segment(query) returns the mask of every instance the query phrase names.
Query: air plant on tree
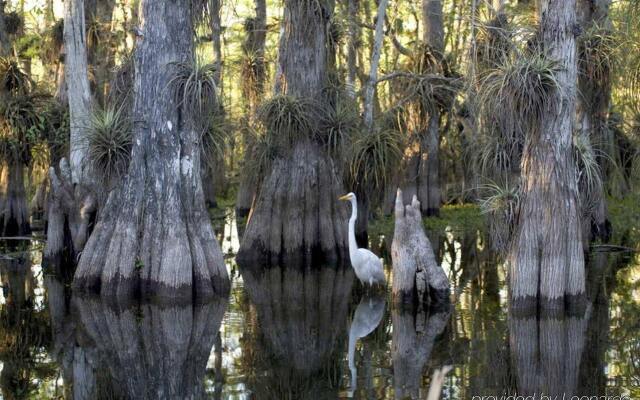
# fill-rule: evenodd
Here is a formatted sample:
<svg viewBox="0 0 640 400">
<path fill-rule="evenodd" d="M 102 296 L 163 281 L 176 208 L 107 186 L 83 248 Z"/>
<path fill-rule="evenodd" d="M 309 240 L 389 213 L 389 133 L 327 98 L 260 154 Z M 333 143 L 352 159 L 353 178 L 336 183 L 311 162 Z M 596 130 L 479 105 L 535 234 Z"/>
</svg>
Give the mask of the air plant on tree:
<svg viewBox="0 0 640 400">
<path fill-rule="evenodd" d="M 99 174 L 108 182 L 113 182 L 114 179 L 118 179 L 123 176 L 128 167 L 131 155 L 132 139 L 132 124 L 130 120 L 121 108 L 108 107 L 104 109 L 95 109 L 92 114 L 87 129 L 87 156 L 95 172 Z"/>
<path fill-rule="evenodd" d="M 175 62 L 168 65 L 172 68 L 172 75 L 168 84 L 168 88 L 176 103 L 189 117 L 190 122 L 194 124 L 197 129 L 205 129 L 211 113 L 215 111 L 218 106 L 218 99 L 217 86 L 215 80 L 216 68 L 214 64 L 207 64 L 196 57 L 193 60 L 184 62 Z"/>
</svg>

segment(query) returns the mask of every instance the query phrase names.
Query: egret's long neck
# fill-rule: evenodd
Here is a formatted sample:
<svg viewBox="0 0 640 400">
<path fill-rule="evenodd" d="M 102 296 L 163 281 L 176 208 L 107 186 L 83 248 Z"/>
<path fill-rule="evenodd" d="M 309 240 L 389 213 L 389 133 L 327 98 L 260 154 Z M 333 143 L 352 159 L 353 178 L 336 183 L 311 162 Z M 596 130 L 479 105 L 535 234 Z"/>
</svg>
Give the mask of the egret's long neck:
<svg viewBox="0 0 640 400">
<path fill-rule="evenodd" d="M 352 210 L 352 214 L 349 220 L 349 249 L 350 253 L 354 253 L 358 249 L 355 234 L 355 224 L 357 217 L 357 202 L 355 199 L 351 199 Z"/>
</svg>

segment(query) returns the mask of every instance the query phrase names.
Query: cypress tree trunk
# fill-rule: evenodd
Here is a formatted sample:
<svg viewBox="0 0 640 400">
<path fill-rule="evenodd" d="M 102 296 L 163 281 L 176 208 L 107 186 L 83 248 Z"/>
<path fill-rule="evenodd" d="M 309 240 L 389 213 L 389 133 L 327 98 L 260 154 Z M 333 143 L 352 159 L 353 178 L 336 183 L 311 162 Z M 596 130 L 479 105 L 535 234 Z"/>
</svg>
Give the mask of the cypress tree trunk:
<svg viewBox="0 0 640 400">
<path fill-rule="evenodd" d="M 84 131 L 88 125 L 91 107 L 91 94 L 88 75 L 88 68 L 85 26 L 85 13 L 84 0 L 70 0 L 65 2 L 64 32 L 65 54 L 65 80 L 68 92 L 71 127 L 70 150 L 70 164 L 73 184 L 84 183 L 88 172 L 86 166 L 86 144 L 84 140 Z"/>
<path fill-rule="evenodd" d="M 93 193 L 93 177 L 88 166 L 87 158 L 86 129 L 89 123 L 92 102 L 89 82 L 85 27 L 85 9 L 84 0 L 70 0 L 65 2 L 64 35 L 64 45 L 65 53 L 63 71 L 65 80 L 59 81 L 57 99 L 66 97 L 69 103 L 70 119 L 70 153 L 69 162 L 63 158 L 58 171 L 53 167 L 49 168 L 50 189 L 48 210 L 47 241 L 44 253 L 45 263 L 58 267 L 64 264 L 74 265 L 78 254 L 82 251 L 87 238 L 97 205 Z"/>
<path fill-rule="evenodd" d="M 3 161 L 0 165 L 0 233 L 4 236 L 19 236 L 28 234 L 31 232 L 29 220 L 29 216 L 24 183 L 25 166 L 19 162 L 9 162 Z"/>
<path fill-rule="evenodd" d="M 438 215 L 442 200 L 440 181 L 440 162 L 439 158 L 440 138 L 440 115 L 439 111 L 434 111 L 429 117 L 427 128 L 421 139 L 421 156 L 419 160 L 418 175 L 418 198 L 421 204 L 421 209 L 427 216 Z M 444 54 L 444 37 L 442 0 L 423 0 L 422 5 L 423 22 L 425 27 L 423 41 L 432 48 L 438 60 L 442 61 Z"/>
<path fill-rule="evenodd" d="M 206 206 L 210 208 L 217 207 L 217 201 L 216 196 L 222 192 L 225 184 L 224 162 L 223 157 L 217 156 L 214 163 L 215 168 L 209 163 L 203 162 L 201 179 L 202 179 Z M 211 34 L 215 69 L 214 78 L 216 84 L 218 88 L 222 88 L 222 76 L 223 60 L 221 38 L 222 30 L 220 14 L 221 10 L 221 4 L 220 0 L 210 0 L 208 5 L 210 17 Z"/>
<path fill-rule="evenodd" d="M 347 78 L 346 82 L 349 93 L 354 97 L 356 92 L 356 83 L 358 66 L 357 61 L 358 50 L 361 43 L 361 31 L 359 23 L 359 16 L 360 0 L 348 0 L 347 6 L 348 16 L 348 30 L 349 34 L 347 48 Z"/>
<path fill-rule="evenodd" d="M 140 24 L 142 32 L 136 45 L 133 120 L 137 121 L 133 135 L 133 144 L 128 174 L 109 195 L 95 228 L 84 249 L 74 280 L 75 288 L 100 292 L 104 296 L 129 296 L 139 291 L 142 295 L 190 300 L 193 296 L 208 297 L 227 288 L 228 278 L 219 244 L 216 240 L 204 202 L 200 172 L 199 136 L 166 88 L 172 75 L 172 62 L 188 62 L 193 58 L 192 27 L 192 15 L 190 5 L 184 2 L 165 2 L 161 5 L 151 0 L 143 0 L 140 4 Z"/>
<path fill-rule="evenodd" d="M 575 108 L 577 73 L 575 27 L 576 17 L 575 0 L 544 0 L 540 11 L 541 19 L 541 42 L 547 56 L 558 61 L 561 67 L 556 77 L 561 90 L 552 93 L 539 128 L 533 127 L 527 135 L 522 160 L 522 191 L 517 221 L 508 256 L 511 299 L 514 307 L 535 307 L 538 302 L 544 307 L 562 307 L 565 299 L 574 300 L 585 292 L 584 265 L 580 224 L 580 207 L 577 188 L 577 173 L 572 154 L 572 136 Z"/>
<path fill-rule="evenodd" d="M 307 132 L 300 132 L 302 137 L 296 140 L 286 154 L 274 160 L 259 188 L 255 205 L 250 216 L 238 255 L 239 260 L 259 259 L 284 257 L 296 259 L 309 258 L 317 249 L 326 260 L 337 260 L 346 253 L 347 244 L 346 237 L 346 208 L 336 200 L 343 191 L 340 175 L 333 160 Z M 327 85 L 329 65 L 333 62 L 331 50 L 328 45 L 328 29 L 334 6 L 333 0 L 308 3 L 295 0 L 286 0 L 279 56 L 280 75 L 276 84 L 286 95 L 319 101 L 327 101 L 324 91 Z"/>
<path fill-rule="evenodd" d="M 266 0 L 255 0 L 255 17 L 252 23 L 247 24 L 247 37 L 242 47 L 246 57 L 254 57 L 254 65 L 249 69 L 243 70 L 245 82 L 254 82 L 256 86 L 243 85 L 243 95 L 247 105 L 247 120 L 250 121 L 254 118 L 257 107 L 264 92 L 264 86 L 266 78 L 265 47 L 267 26 L 266 21 L 267 17 Z M 236 215 L 240 220 L 247 217 L 252 207 L 256 191 L 256 187 L 259 183 L 259 178 L 247 169 L 241 174 L 236 203 Z M 249 134 L 244 134 L 245 163 L 254 155 L 254 144 Z M 239 221 L 238 229 L 244 230 L 243 221 Z"/>
</svg>

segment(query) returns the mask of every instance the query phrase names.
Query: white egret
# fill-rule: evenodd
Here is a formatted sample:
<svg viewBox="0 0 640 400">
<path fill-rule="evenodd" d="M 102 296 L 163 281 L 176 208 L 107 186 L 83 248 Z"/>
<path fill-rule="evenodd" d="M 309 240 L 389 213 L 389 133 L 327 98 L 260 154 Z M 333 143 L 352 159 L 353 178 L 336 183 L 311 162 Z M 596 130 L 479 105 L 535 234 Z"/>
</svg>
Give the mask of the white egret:
<svg viewBox="0 0 640 400">
<path fill-rule="evenodd" d="M 355 224 L 357 217 L 357 200 L 354 193 L 348 193 L 338 199 L 343 201 L 350 200 L 352 207 L 352 212 L 349 223 L 348 233 L 350 261 L 357 277 L 364 284 L 368 283 L 371 287 L 375 284 L 385 284 L 385 279 L 382 261 L 372 252 L 366 249 L 358 248 L 355 236 Z"/>
</svg>

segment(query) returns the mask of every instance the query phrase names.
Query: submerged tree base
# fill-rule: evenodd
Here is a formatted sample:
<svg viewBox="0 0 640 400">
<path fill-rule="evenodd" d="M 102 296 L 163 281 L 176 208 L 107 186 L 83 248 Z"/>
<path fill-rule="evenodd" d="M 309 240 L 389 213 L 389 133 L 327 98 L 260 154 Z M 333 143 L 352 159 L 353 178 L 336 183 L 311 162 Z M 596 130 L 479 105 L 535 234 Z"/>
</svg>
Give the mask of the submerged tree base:
<svg viewBox="0 0 640 400">
<path fill-rule="evenodd" d="M 338 200 L 339 196 L 344 194 L 333 161 L 316 144 L 309 141 L 304 141 L 297 144 L 289 157 L 275 160 L 269 174 L 262 183 L 255 206 L 251 213 L 237 258 L 239 262 L 249 263 L 259 261 L 277 264 L 283 261 L 294 261 L 308 260 L 334 262 L 346 259 L 347 253 L 347 209 Z"/>
</svg>

